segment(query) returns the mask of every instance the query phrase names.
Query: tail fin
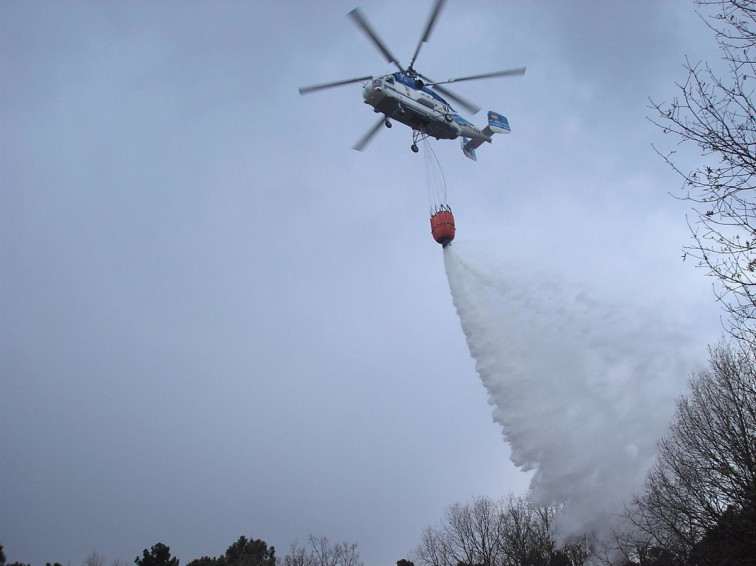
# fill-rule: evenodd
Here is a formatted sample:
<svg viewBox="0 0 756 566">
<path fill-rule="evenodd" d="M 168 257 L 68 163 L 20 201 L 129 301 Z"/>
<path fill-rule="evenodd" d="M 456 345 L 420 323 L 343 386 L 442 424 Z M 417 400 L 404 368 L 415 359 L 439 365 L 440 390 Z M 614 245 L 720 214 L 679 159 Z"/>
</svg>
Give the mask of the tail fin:
<svg viewBox="0 0 756 566">
<path fill-rule="evenodd" d="M 509 124 L 507 118 L 500 114 L 489 110 L 488 115 L 488 127 L 491 131 L 491 133 L 511 133 L 511 129 Z"/>
<path fill-rule="evenodd" d="M 507 134 L 512 132 L 507 118 L 500 114 L 489 110 L 488 115 L 488 123 L 481 131 L 484 135 L 490 138 L 494 133 L 502 133 Z M 463 137 L 461 140 L 461 145 L 464 155 L 473 161 L 477 161 L 475 150 L 483 143 L 484 139 L 470 139 Z"/>
<path fill-rule="evenodd" d="M 474 161 L 477 161 L 476 153 L 474 148 L 469 146 L 472 140 L 463 137 L 461 140 L 461 147 L 463 152 L 465 156 Z"/>
</svg>

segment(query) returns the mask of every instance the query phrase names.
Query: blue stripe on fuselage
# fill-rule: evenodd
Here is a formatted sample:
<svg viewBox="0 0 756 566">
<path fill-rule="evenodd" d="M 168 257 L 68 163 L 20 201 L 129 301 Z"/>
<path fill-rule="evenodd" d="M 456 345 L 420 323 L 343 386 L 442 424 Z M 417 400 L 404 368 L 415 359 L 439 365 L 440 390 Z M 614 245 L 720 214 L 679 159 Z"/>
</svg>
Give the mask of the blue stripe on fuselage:
<svg viewBox="0 0 756 566">
<path fill-rule="evenodd" d="M 415 90 L 419 90 L 429 95 L 446 106 L 450 106 L 448 102 L 437 93 L 427 86 L 420 88 L 417 87 L 417 79 L 412 78 L 401 72 L 397 72 L 392 74 L 396 80 L 396 81 Z"/>
<path fill-rule="evenodd" d="M 464 118 L 461 116 L 455 113 L 456 114 L 452 114 L 452 117 L 453 121 L 460 125 L 465 126 L 471 126 L 472 124 Z"/>
</svg>

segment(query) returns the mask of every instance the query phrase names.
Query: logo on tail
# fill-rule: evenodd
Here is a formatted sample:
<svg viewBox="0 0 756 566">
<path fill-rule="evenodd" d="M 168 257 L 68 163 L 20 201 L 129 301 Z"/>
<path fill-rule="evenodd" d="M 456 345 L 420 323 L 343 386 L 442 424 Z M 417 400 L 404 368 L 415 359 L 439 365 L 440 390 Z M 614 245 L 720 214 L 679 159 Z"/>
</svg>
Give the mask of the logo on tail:
<svg viewBox="0 0 756 566">
<path fill-rule="evenodd" d="M 511 129 L 509 124 L 507 118 L 500 114 L 496 113 L 492 111 L 488 111 L 488 126 L 493 133 L 511 133 Z"/>
</svg>

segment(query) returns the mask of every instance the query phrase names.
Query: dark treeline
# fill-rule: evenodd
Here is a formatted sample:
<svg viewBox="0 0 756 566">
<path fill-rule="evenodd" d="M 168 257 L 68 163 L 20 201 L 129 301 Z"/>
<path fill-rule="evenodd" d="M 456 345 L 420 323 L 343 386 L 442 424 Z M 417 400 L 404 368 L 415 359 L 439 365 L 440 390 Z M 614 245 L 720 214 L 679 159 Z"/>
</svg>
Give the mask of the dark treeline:
<svg viewBox="0 0 756 566">
<path fill-rule="evenodd" d="M 465 504 L 456 504 L 448 508 L 440 524 L 426 529 L 419 544 L 409 557 L 397 560 L 397 566 L 484 566 L 517 564 L 539 566 L 568 566 L 584 564 L 591 551 L 587 537 L 558 546 L 550 531 L 551 523 L 558 512 L 558 508 L 540 508 L 531 504 L 527 498 L 510 496 L 497 502 L 483 496 Z M 318 537 L 311 535 L 305 544 L 293 542 L 284 558 L 277 557 L 275 548 L 262 540 L 242 536 L 221 555 L 216 557 L 203 556 L 188 562 L 185 566 L 364 566 L 356 543 L 343 542 L 333 543 L 326 537 Z M 159 541 L 134 559 L 135 566 L 180 566 L 178 558 L 171 555 L 170 547 Z M 83 566 L 105 566 L 105 557 L 93 551 L 83 562 Z M 4 555 L 0 566 L 31 566 L 18 562 L 5 564 Z M 111 566 L 126 566 L 117 559 Z M 60 566 L 57 562 L 46 566 Z"/>
<path fill-rule="evenodd" d="M 283 558 L 283 564 L 290 566 L 364 566 L 360 560 L 356 544 L 345 543 L 331 543 L 328 538 L 310 536 L 307 545 L 303 546 L 295 542 L 291 546 L 290 553 Z M 240 536 L 221 556 L 215 557 L 203 556 L 188 562 L 185 566 L 277 566 L 281 561 L 276 555 L 274 546 L 270 546 L 263 540 Z M 171 554 L 170 547 L 162 542 L 157 542 L 134 559 L 133 563 L 137 566 L 180 566 L 180 560 Z M 85 559 L 82 566 L 106 566 L 106 558 L 94 550 Z M 21 562 L 6 563 L 2 545 L 0 545 L 0 566 L 32 566 Z M 127 566 L 122 561 L 114 560 L 111 566 Z M 62 566 L 59 562 L 49 563 L 45 566 Z"/>
</svg>

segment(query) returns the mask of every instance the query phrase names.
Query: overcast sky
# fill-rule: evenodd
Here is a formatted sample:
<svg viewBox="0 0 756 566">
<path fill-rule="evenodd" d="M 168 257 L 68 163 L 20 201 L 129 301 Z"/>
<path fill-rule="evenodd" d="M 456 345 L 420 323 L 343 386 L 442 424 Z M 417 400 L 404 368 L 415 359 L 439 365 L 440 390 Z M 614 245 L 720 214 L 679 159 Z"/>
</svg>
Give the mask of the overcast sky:
<svg viewBox="0 0 756 566">
<path fill-rule="evenodd" d="M 8 561 L 81 563 L 91 550 L 129 563 L 145 548 L 163 541 L 182 562 L 223 553 L 240 535 L 263 539 L 283 557 L 291 542 L 313 535 L 357 542 L 367 566 L 389 566 L 409 552 L 449 505 L 474 497 L 525 493 L 532 475 L 515 467 L 478 375 L 450 295 L 441 249 L 429 236 L 424 158 L 410 152 L 411 130 L 400 125 L 380 132 L 364 153 L 350 149 L 376 119 L 356 84 L 300 98 L 297 86 L 394 71 L 345 15 L 358 4 L 402 63 L 409 63 L 432 1 L 286 2 L 0 2 L 0 538 Z M 708 279 L 680 256 L 687 241 L 686 204 L 670 197 L 682 184 L 652 149 L 676 147 L 647 121 L 649 99 L 671 100 L 685 60 L 717 57 L 715 41 L 687 0 L 497 2 L 450 0 L 415 67 L 438 80 L 526 65 L 525 77 L 457 84 L 455 92 L 508 117 L 513 131 L 478 149 L 478 163 L 465 159 L 456 140 L 434 142 L 457 221 L 457 243 L 521 266 L 538 265 L 554 282 L 589 280 L 613 301 L 663 302 L 688 317 L 690 335 L 702 360 L 720 325 Z M 695 152 L 681 152 L 683 164 L 694 164 Z M 485 111 L 471 118 L 483 125 Z"/>
</svg>

